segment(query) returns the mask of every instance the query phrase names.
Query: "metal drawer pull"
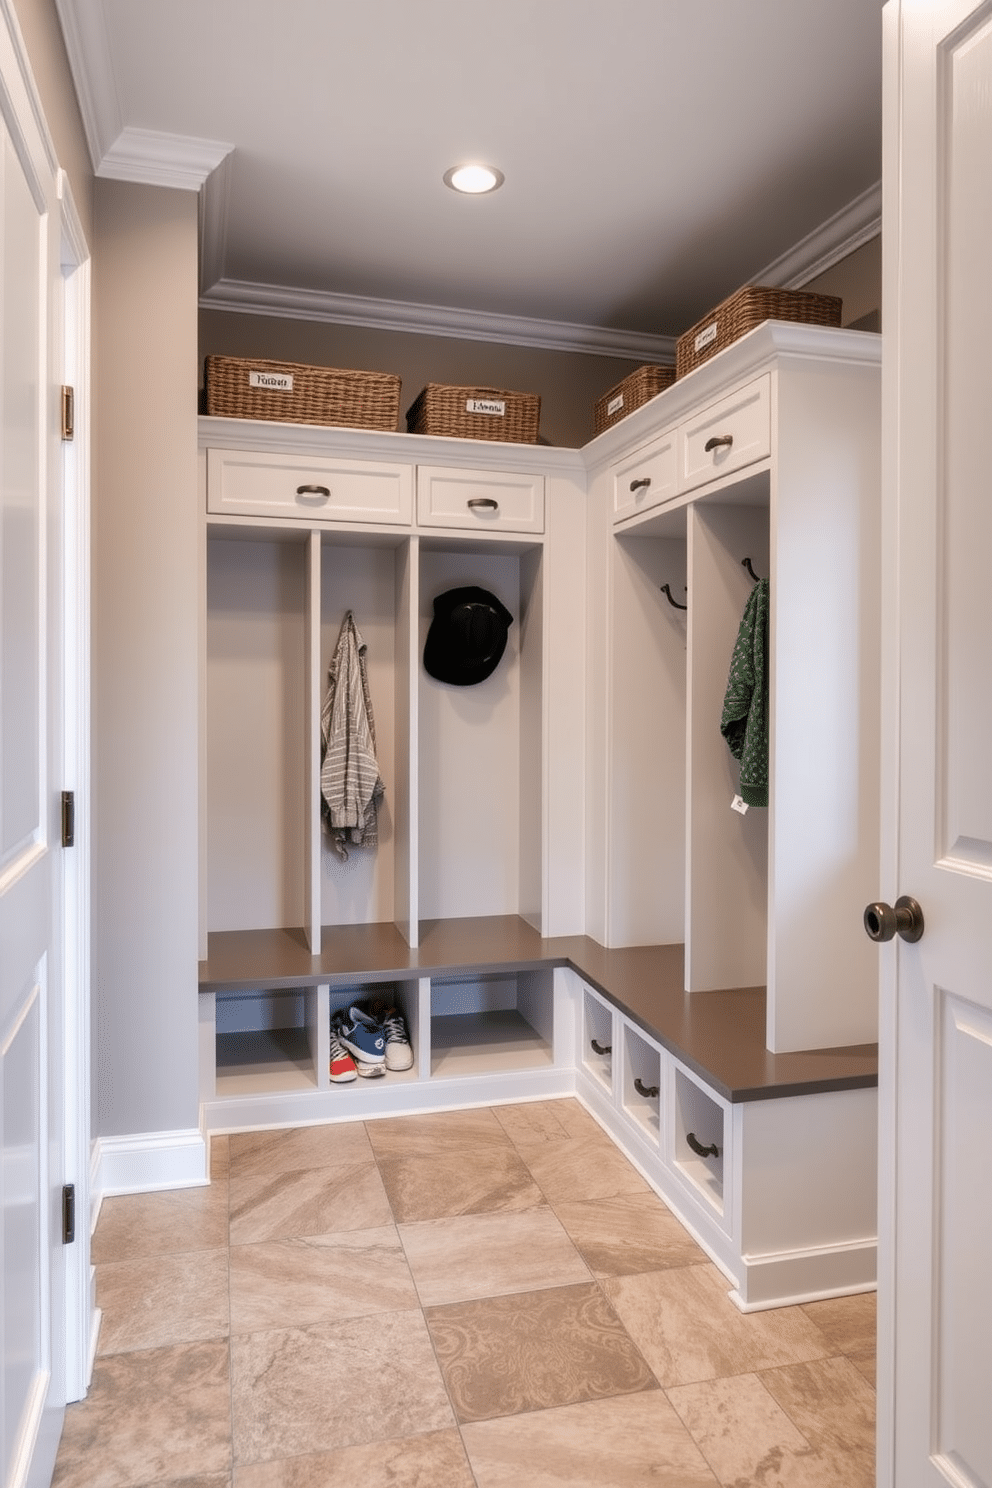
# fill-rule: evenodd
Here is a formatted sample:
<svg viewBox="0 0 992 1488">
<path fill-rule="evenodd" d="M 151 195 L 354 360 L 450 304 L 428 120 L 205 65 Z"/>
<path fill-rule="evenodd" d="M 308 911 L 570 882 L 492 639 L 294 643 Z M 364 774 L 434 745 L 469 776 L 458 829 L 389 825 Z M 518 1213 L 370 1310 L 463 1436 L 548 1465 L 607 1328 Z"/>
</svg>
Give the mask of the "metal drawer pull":
<svg viewBox="0 0 992 1488">
<path fill-rule="evenodd" d="M 730 447 L 733 443 L 733 435 L 729 435 L 715 436 L 711 437 L 706 443 L 704 447 L 705 452 L 710 452 L 719 447 L 723 446 Z"/>
<path fill-rule="evenodd" d="M 494 511 L 499 511 L 499 502 L 492 497 L 480 497 L 478 498 L 469 498 L 466 505 L 471 509 L 490 509 Z"/>
<path fill-rule="evenodd" d="M 637 1093 L 643 1097 L 649 1099 L 657 1098 L 659 1094 L 659 1086 L 645 1086 L 638 1076 L 634 1081 L 634 1087 Z"/>
<path fill-rule="evenodd" d="M 599 1055 L 606 1055 L 612 1053 L 612 1045 L 600 1045 L 596 1039 L 591 1039 L 591 1046 L 594 1052 Z"/>
<path fill-rule="evenodd" d="M 650 487 L 651 483 L 651 478 L 641 478 L 630 481 L 630 492 L 636 492 L 638 489 Z"/>
<path fill-rule="evenodd" d="M 686 1137 L 686 1141 L 693 1152 L 702 1157 L 720 1157 L 719 1149 L 716 1144 L 705 1146 L 701 1144 L 692 1132 L 687 1132 Z"/>
<path fill-rule="evenodd" d="M 329 499 L 330 495 L 330 489 L 323 485 L 310 484 L 297 487 L 296 494 L 301 497 L 308 496 L 316 496 L 322 499 Z"/>
</svg>

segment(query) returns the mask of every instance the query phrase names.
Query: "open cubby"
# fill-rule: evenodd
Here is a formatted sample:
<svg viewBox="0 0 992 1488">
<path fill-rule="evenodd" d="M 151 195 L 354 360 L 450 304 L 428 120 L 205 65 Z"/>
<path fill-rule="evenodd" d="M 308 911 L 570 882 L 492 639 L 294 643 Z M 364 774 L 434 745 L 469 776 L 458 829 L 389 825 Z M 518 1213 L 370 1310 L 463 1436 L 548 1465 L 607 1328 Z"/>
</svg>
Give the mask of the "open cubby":
<svg viewBox="0 0 992 1488">
<path fill-rule="evenodd" d="M 731 491 L 696 502 L 689 514 L 688 541 L 690 587 L 687 758 L 687 809 L 686 990 L 693 991 L 766 984 L 769 882 L 768 863 L 768 809 L 750 806 L 745 816 L 731 807 L 739 786 L 740 765 L 732 755 L 720 727 L 732 656 L 746 605 L 755 584 L 742 560 L 749 559 L 757 574 L 769 575 L 768 478 L 761 475 L 742 481 Z"/>
<path fill-rule="evenodd" d="M 307 746 L 308 742 L 306 697 L 307 545 L 300 535 L 271 532 L 239 537 L 229 531 L 208 536 L 205 680 L 206 746 L 206 923 L 209 930 L 265 929 L 306 923 Z"/>
<path fill-rule="evenodd" d="M 549 1067 L 554 1064 L 553 973 L 549 967 L 531 971 L 477 976 L 470 979 L 433 978 L 430 990 L 430 1020 L 431 1074 L 433 1078 L 494 1074 Z"/>
<path fill-rule="evenodd" d="M 582 994 L 581 1039 L 580 1055 L 582 1065 L 597 1083 L 607 1094 L 612 1095 L 613 1067 L 613 1033 L 614 1015 L 612 1009 L 586 988 Z"/>
<path fill-rule="evenodd" d="M 266 992 L 229 992 L 216 994 L 216 1092 L 218 1096 L 313 1090 L 322 1086 L 320 1059 L 321 1040 L 321 989 L 313 987 Z"/>
<path fill-rule="evenodd" d="M 617 946 L 675 942 L 683 939 L 685 892 L 686 671 L 687 609 L 677 609 L 662 590 L 666 583 L 677 602 L 686 605 L 685 511 L 655 513 L 633 533 L 615 538 L 611 635 L 609 819 L 611 834 L 621 848 L 610 855 L 608 873 L 608 941 Z"/>
<path fill-rule="evenodd" d="M 719 1213 L 724 1213 L 724 1164 L 726 1133 L 723 1107 L 680 1067 L 674 1068 L 674 1118 L 673 1125 L 674 1159 L 676 1167 Z"/>
<path fill-rule="evenodd" d="M 542 778 L 543 619 L 540 547 L 465 543 L 455 545 L 420 541 L 419 726 L 417 760 L 419 866 L 417 891 L 420 917 L 424 920 L 518 914 L 540 929 L 542 898 Z M 448 590 L 472 584 L 492 592 L 513 616 L 503 657 L 490 677 L 468 687 L 437 681 L 424 670 L 421 660 L 436 597 Z"/>
<path fill-rule="evenodd" d="M 654 1147 L 659 1145 L 662 1102 L 662 1060 L 658 1048 L 640 1035 L 626 1022 L 622 1025 L 623 1065 L 621 1100 L 623 1109 L 628 1117 L 643 1133 Z"/>
</svg>

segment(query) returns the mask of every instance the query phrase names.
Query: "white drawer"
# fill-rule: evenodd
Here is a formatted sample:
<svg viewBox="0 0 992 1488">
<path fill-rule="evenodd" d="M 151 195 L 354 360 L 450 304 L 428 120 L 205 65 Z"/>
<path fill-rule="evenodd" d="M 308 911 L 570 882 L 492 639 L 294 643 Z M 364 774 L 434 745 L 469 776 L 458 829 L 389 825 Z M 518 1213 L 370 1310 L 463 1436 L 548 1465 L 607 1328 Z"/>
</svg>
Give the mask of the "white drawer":
<svg viewBox="0 0 992 1488">
<path fill-rule="evenodd" d="M 252 517 L 298 517 L 308 522 L 347 522 L 410 525 L 412 518 L 412 466 L 401 464 L 214 449 L 208 450 L 207 512 Z"/>
<path fill-rule="evenodd" d="M 677 470 L 677 436 L 674 428 L 643 447 L 614 467 L 613 515 L 616 522 L 652 508 L 676 496 L 678 491 Z"/>
<path fill-rule="evenodd" d="M 771 448 L 770 376 L 766 374 L 697 415 L 680 428 L 680 490 L 688 490 L 769 456 Z"/>
<path fill-rule="evenodd" d="M 544 505 L 545 485 L 543 476 L 489 470 L 483 471 L 424 466 L 417 469 L 417 520 L 421 526 L 465 529 L 481 533 L 505 531 L 542 533 L 544 529 Z"/>
</svg>

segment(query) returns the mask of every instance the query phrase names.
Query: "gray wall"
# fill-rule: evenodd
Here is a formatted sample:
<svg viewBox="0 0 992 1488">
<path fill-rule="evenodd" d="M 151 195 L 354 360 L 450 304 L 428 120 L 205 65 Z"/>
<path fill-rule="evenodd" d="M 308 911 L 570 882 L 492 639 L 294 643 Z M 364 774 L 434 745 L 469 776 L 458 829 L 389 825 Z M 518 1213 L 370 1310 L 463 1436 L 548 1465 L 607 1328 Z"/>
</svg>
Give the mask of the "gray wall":
<svg viewBox="0 0 992 1488">
<path fill-rule="evenodd" d="M 196 416 L 197 197 L 191 193 L 100 180 L 94 186 L 93 710 L 95 962 L 93 1005 L 95 1136 L 189 1129 L 198 1126 L 197 1012 L 198 512 Z"/>
</svg>

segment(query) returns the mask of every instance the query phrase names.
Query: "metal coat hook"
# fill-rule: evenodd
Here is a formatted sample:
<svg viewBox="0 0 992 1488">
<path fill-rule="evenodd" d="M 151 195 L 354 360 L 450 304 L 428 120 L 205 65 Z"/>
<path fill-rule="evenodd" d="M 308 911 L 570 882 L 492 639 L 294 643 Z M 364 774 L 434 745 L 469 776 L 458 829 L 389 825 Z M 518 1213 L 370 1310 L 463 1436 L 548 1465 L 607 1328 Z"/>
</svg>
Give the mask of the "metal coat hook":
<svg viewBox="0 0 992 1488">
<path fill-rule="evenodd" d="M 670 604 L 674 607 L 680 610 L 687 610 L 687 605 L 679 603 L 673 596 L 671 590 L 670 585 L 667 583 L 661 586 L 661 592 L 665 594 Z"/>
<path fill-rule="evenodd" d="M 755 572 L 750 557 L 745 557 L 741 562 L 754 582 L 759 582 L 759 577 Z"/>
</svg>

